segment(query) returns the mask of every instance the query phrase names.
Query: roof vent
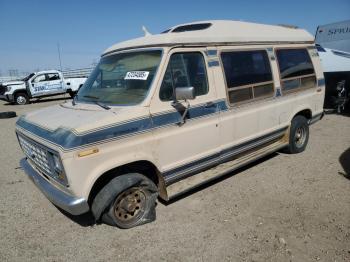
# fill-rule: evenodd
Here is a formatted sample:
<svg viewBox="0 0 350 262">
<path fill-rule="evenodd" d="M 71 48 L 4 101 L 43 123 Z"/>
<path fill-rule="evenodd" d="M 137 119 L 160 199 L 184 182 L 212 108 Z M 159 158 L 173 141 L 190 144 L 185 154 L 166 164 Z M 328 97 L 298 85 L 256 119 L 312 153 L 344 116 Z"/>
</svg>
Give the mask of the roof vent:
<svg viewBox="0 0 350 262">
<path fill-rule="evenodd" d="M 193 31 L 203 30 L 208 28 L 213 24 L 209 23 L 201 23 L 199 24 L 191 24 L 187 25 L 179 26 L 172 30 L 171 32 L 174 33 L 182 32 Z"/>
<path fill-rule="evenodd" d="M 163 34 L 168 33 L 171 29 L 168 29 L 162 32 L 160 33 Z"/>
<path fill-rule="evenodd" d="M 298 29 L 299 27 L 295 25 L 283 24 L 278 24 L 278 26 L 279 26 L 292 29 Z"/>
</svg>

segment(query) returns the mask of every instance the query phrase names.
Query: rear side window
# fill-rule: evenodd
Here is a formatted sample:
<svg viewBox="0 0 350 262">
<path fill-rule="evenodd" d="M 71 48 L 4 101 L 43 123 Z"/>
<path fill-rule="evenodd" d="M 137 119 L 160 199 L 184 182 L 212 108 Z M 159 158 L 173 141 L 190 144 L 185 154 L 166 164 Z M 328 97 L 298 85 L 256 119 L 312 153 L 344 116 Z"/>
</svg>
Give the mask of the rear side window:
<svg viewBox="0 0 350 262">
<path fill-rule="evenodd" d="M 276 50 L 276 54 L 280 73 L 282 90 L 287 91 L 296 91 L 302 88 L 310 88 L 315 86 L 316 82 L 316 78 L 312 62 L 309 55 L 307 49 L 303 49 L 280 49 Z"/>
<path fill-rule="evenodd" d="M 227 86 L 229 100 L 231 104 L 245 102 L 258 98 L 271 97 L 274 91 L 273 80 L 269 59 L 266 50 L 254 50 L 252 51 L 241 51 L 225 52 L 221 53 L 222 62 L 224 69 Z"/>
<path fill-rule="evenodd" d="M 194 87 L 196 96 L 204 95 L 208 93 L 208 87 L 207 76 L 206 72 L 205 61 L 202 54 L 198 52 L 193 53 L 177 53 L 172 55 L 166 70 L 160 90 L 160 99 L 163 101 L 169 101 L 174 99 L 174 89 L 178 87 Z"/>
<path fill-rule="evenodd" d="M 49 73 L 48 75 L 48 79 L 49 81 L 58 80 L 60 79 L 59 74 L 55 73 Z"/>
</svg>

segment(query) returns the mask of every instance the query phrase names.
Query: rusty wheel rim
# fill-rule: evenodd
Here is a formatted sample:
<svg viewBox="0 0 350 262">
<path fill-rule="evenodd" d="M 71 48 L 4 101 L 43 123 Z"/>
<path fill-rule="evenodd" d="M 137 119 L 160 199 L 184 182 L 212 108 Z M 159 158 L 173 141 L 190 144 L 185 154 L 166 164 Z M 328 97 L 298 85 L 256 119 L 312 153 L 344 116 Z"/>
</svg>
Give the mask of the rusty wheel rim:
<svg viewBox="0 0 350 262">
<path fill-rule="evenodd" d="M 304 145 L 306 138 L 306 136 L 307 132 L 305 127 L 304 126 L 300 126 L 302 127 L 297 128 L 295 135 L 295 143 L 298 148 L 302 147 Z"/>
<path fill-rule="evenodd" d="M 114 214 L 117 221 L 121 224 L 131 224 L 139 220 L 143 215 L 145 211 L 146 201 L 146 197 L 145 193 L 142 189 L 138 188 L 130 188 L 119 195 L 116 199 L 114 205 Z"/>
</svg>

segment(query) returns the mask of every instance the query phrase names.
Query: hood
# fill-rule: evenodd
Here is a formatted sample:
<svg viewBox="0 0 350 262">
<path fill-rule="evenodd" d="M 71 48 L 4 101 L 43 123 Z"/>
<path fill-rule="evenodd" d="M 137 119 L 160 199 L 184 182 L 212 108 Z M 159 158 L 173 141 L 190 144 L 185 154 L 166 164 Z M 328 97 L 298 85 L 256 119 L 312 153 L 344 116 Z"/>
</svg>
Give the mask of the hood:
<svg viewBox="0 0 350 262">
<path fill-rule="evenodd" d="M 31 112 L 21 117 L 16 124 L 18 129 L 31 133 L 55 144 L 65 150 L 97 143 L 107 139 L 117 139 L 140 131 L 151 126 L 151 122 L 148 107 L 137 106 L 123 107 L 114 107 L 109 110 L 104 109 L 94 104 L 78 104 L 74 106 L 70 103 L 57 105 Z"/>
<path fill-rule="evenodd" d="M 22 85 L 26 83 L 23 81 L 6 81 L 8 82 L 4 82 L 0 83 L 0 84 L 4 86 L 13 85 Z"/>
</svg>

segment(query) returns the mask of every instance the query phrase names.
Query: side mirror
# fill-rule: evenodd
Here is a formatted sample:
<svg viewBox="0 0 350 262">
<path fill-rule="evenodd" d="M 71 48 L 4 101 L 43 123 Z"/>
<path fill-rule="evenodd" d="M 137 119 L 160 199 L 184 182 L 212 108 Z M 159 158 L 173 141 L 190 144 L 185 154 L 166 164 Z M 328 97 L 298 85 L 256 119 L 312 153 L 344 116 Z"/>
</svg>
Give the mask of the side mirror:
<svg viewBox="0 0 350 262">
<path fill-rule="evenodd" d="M 177 123 L 180 127 L 181 126 L 186 122 L 186 118 L 190 107 L 190 103 L 186 100 L 190 100 L 195 99 L 195 96 L 194 87 L 176 87 L 175 90 L 175 101 L 172 102 L 172 106 L 179 112 L 181 113 L 181 120 Z M 185 100 L 185 101 L 187 104 L 187 106 L 184 106 L 181 102 L 177 102 L 180 100 Z"/>
<path fill-rule="evenodd" d="M 183 100 L 190 100 L 195 99 L 195 96 L 194 87 L 176 87 L 175 90 L 175 99 L 176 101 Z"/>
</svg>

